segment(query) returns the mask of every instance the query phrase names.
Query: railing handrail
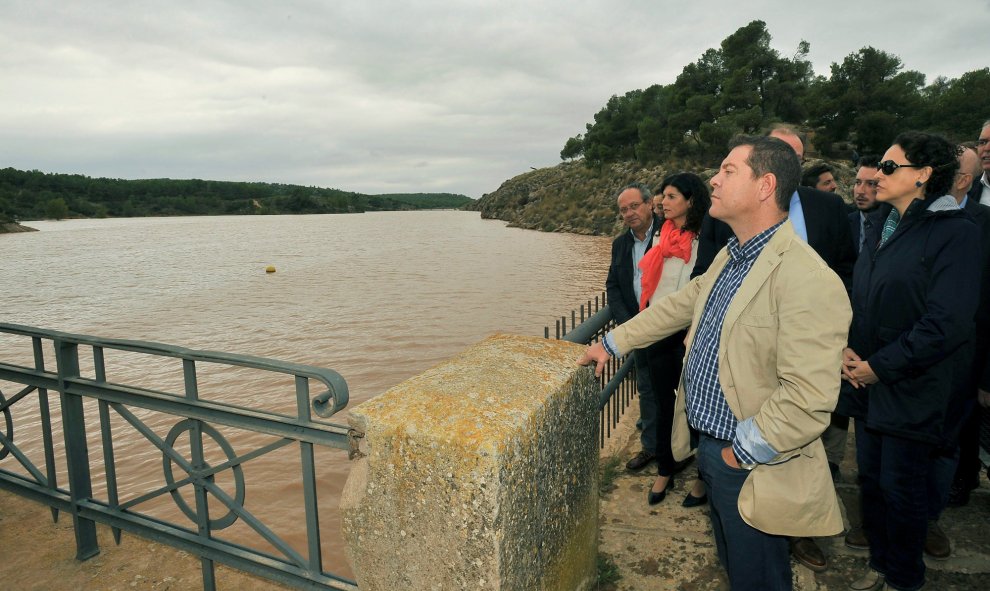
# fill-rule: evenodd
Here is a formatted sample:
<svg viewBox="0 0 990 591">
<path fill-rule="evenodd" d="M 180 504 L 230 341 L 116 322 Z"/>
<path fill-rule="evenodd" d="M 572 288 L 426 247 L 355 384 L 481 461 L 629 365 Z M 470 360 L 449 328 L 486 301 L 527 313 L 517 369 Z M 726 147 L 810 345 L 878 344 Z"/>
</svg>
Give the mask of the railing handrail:
<svg viewBox="0 0 990 591">
<path fill-rule="evenodd" d="M 600 395 L 599 404 L 601 415 L 600 445 L 604 447 L 606 439 L 610 437 L 612 430 L 636 393 L 635 380 L 635 366 L 633 356 L 628 355 L 620 359 L 611 359 L 607 362 L 601 377 L 602 390 Z M 567 330 L 567 316 L 562 317 L 556 321 L 556 338 L 574 343 L 588 345 L 603 337 L 609 327 L 614 325 L 614 318 L 606 300 L 606 293 L 595 297 L 593 309 L 591 299 L 587 303 L 587 309 L 583 303 L 578 310 L 572 310 L 570 315 L 571 331 Z M 550 338 L 550 326 L 544 328 L 544 338 Z"/>
<path fill-rule="evenodd" d="M 327 391 L 314 399 L 314 409 L 321 417 L 329 417 L 345 407 L 350 399 L 346 382 L 340 374 L 331 369 L 255 356 L 205 350 L 194 350 L 179 346 L 149 341 L 95 337 L 9 323 L 0 323 L 0 332 L 24 336 L 69 342 L 77 344 L 159 356 L 163 356 L 198 362 L 217 363 L 307 377 L 320 381 L 327 387 Z M 327 404 L 327 400 L 332 400 L 333 404 Z"/>
</svg>

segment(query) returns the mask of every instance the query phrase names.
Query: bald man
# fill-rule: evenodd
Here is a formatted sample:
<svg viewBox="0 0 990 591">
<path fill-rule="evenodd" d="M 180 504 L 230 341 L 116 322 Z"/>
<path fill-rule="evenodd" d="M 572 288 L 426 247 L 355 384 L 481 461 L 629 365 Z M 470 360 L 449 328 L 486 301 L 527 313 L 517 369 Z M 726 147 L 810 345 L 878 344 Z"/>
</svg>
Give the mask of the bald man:
<svg viewBox="0 0 990 591">
<path fill-rule="evenodd" d="M 978 202 L 982 205 L 990 207 L 990 120 L 986 120 L 983 125 L 978 139 L 976 143 L 976 153 L 979 159 L 981 167 L 981 173 L 978 177 L 974 179 L 972 186 L 967 196 L 971 200 Z"/>
<path fill-rule="evenodd" d="M 980 177 L 985 174 L 986 162 L 990 157 L 990 150 L 984 145 L 984 152 L 989 154 L 987 159 L 981 158 L 976 150 L 964 149 L 959 157 L 960 169 L 952 189 L 952 194 L 963 209 L 970 213 L 980 228 L 984 272 L 981 284 L 980 306 L 977 311 L 974 363 L 970 384 L 959 400 L 961 412 L 968 415 L 959 435 L 958 464 L 946 499 L 942 490 L 939 486 L 940 499 L 946 502 L 948 506 L 957 507 L 966 505 L 969 501 L 970 491 L 978 486 L 981 466 L 979 458 L 979 427 L 982 413 L 977 401 L 984 405 L 990 404 L 990 384 L 980 382 L 989 371 L 988 354 L 990 347 L 990 272 L 990 211 L 984 202 L 977 203 L 972 197 L 972 190 L 967 195 L 967 189 L 974 185 L 981 188 Z M 985 126 L 981 137 L 990 135 L 990 126 Z M 984 391 L 981 399 L 980 390 Z"/>
</svg>

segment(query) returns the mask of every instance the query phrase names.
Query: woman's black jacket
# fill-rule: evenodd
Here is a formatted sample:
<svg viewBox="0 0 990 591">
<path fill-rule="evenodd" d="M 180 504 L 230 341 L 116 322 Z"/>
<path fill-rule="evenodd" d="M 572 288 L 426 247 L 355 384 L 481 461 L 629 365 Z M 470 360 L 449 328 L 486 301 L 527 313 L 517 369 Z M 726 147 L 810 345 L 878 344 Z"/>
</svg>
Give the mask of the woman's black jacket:
<svg viewBox="0 0 990 591">
<path fill-rule="evenodd" d="M 980 272 L 979 261 L 980 244 L 978 227 L 964 211 L 949 205 L 950 196 L 913 201 L 890 238 L 879 248 L 864 246 L 854 270 L 852 294 L 853 317 L 848 345 L 863 359 L 868 361 L 880 382 L 857 390 L 844 386 L 836 411 L 866 421 L 866 425 L 881 432 L 940 445 L 950 445 L 962 417 L 954 409 L 953 396 L 962 391 L 970 370 L 974 316 L 978 301 Z M 891 208 L 885 203 L 877 213 L 878 228 L 873 245 L 879 241 L 879 230 Z"/>
</svg>

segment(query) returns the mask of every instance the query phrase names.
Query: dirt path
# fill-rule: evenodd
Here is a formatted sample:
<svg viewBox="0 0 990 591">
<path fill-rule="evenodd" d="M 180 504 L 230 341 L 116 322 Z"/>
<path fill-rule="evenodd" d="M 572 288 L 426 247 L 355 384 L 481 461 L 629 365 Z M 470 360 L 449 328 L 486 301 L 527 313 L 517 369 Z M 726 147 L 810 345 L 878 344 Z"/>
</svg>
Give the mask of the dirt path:
<svg viewBox="0 0 990 591">
<path fill-rule="evenodd" d="M 71 516 L 62 512 L 57 523 L 53 523 L 50 510 L 45 506 L 5 491 L 0 491 L 0 589 L 7 591 L 127 591 L 135 590 L 182 591 L 203 589 L 199 559 L 186 552 L 123 533 L 120 546 L 115 545 L 110 528 L 101 525 L 97 526 L 100 554 L 86 561 L 75 560 L 75 543 Z M 219 565 L 216 570 L 218 590 L 255 591 L 289 589 L 266 580 Z"/>
</svg>

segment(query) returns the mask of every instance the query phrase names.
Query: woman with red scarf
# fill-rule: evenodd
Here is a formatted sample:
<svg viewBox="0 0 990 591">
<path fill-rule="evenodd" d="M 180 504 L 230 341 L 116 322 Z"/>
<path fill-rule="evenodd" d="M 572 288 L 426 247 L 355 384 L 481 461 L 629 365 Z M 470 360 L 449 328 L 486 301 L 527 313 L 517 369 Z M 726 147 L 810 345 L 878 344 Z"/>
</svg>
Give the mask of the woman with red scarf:
<svg viewBox="0 0 990 591">
<path fill-rule="evenodd" d="M 639 264 L 642 274 L 640 310 L 668 294 L 675 292 L 688 283 L 697 257 L 698 244 L 697 233 L 710 204 L 710 198 L 707 186 L 697 175 L 690 173 L 676 173 L 664 179 L 656 193 L 661 199 L 664 222 L 653 238 L 653 244 Z M 647 349 L 648 366 L 658 408 L 656 426 L 658 476 L 648 495 L 648 504 L 655 505 L 662 501 L 671 487 L 676 464 L 672 455 L 670 442 L 675 394 L 682 367 L 686 331 L 680 331 L 654 344 Z"/>
</svg>

